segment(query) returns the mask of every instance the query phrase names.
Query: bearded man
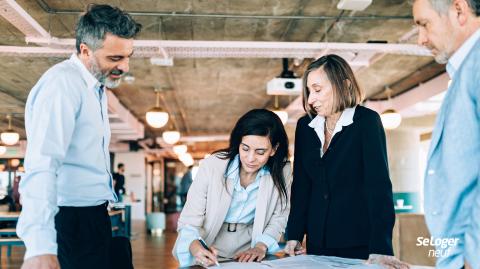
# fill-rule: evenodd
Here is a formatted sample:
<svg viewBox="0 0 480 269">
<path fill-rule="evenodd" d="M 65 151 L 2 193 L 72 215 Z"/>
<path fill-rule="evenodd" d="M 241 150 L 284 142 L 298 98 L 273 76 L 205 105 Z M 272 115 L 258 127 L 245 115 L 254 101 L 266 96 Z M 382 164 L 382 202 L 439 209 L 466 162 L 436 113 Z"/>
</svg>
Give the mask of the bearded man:
<svg viewBox="0 0 480 269">
<path fill-rule="evenodd" d="M 81 16 L 76 27 L 76 52 L 69 59 L 57 64 L 44 73 L 29 94 L 25 109 L 25 123 L 28 143 L 25 161 L 26 174 L 20 185 L 23 209 L 16 230 L 26 246 L 23 269 L 43 269 L 108 268 L 109 248 L 111 237 L 111 225 L 107 209 L 108 203 L 116 200 L 113 188 L 109 152 L 110 131 L 107 107 L 106 88 L 114 88 L 118 86 L 123 75 L 129 71 L 129 60 L 133 52 L 133 39 L 141 28 L 128 14 L 117 8 L 106 5 L 89 5 L 86 13 Z"/>
<path fill-rule="evenodd" d="M 446 70 L 451 80 L 441 108 L 438 114 L 430 145 L 425 176 L 425 194 L 424 205 L 426 222 L 432 237 L 455 243 L 436 245 L 436 251 L 441 254 L 436 258 L 436 268 L 443 269 L 480 268 L 480 123 L 480 0 L 414 0 L 413 5 L 413 16 L 418 29 L 418 44 L 429 48 L 438 63 L 446 63 Z"/>
</svg>

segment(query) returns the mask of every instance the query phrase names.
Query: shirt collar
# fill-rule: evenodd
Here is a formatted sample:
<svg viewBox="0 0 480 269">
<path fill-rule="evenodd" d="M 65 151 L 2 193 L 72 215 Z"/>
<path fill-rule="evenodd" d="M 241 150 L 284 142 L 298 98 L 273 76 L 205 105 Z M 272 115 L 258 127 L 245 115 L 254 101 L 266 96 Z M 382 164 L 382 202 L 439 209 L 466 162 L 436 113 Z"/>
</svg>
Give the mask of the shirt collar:
<svg viewBox="0 0 480 269">
<path fill-rule="evenodd" d="M 472 49 L 475 44 L 480 38 L 480 29 L 478 29 L 474 34 L 470 36 L 450 58 L 448 61 L 446 68 L 447 72 L 451 80 L 454 77 L 455 73 L 460 67 L 463 61 Z"/>
<path fill-rule="evenodd" d="M 235 179 L 239 179 L 239 167 L 240 163 L 239 154 L 237 154 L 234 159 L 227 171 L 226 176 L 228 178 Z M 256 181 L 257 180 L 266 175 L 269 175 L 270 173 L 268 168 L 265 164 L 258 172 L 256 177 Z"/>
<path fill-rule="evenodd" d="M 92 89 L 96 89 L 101 86 L 100 82 L 95 78 L 81 61 L 78 57 L 76 53 L 73 53 L 70 58 L 70 60 L 80 71 L 81 75 L 83 79 L 86 83 L 87 84 L 87 88 Z"/>
<path fill-rule="evenodd" d="M 334 133 L 339 132 L 341 131 L 343 127 L 347 126 L 353 123 L 353 119 L 356 107 L 357 106 L 350 108 L 346 108 L 342 113 L 338 121 L 335 126 Z M 323 133 L 324 131 L 325 117 L 318 115 L 308 124 L 311 128 L 313 128 L 322 132 Z"/>
</svg>

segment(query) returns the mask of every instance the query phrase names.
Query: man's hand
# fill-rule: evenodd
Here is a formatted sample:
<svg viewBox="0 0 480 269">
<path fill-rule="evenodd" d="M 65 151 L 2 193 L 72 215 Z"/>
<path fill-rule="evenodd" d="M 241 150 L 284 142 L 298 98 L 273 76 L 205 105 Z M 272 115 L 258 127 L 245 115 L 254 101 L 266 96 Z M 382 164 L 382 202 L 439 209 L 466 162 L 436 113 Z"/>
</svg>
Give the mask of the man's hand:
<svg viewBox="0 0 480 269">
<path fill-rule="evenodd" d="M 306 254 L 306 249 L 304 249 L 299 241 L 295 240 L 290 240 L 288 241 L 287 241 L 284 251 L 285 253 L 291 256 L 302 255 Z"/>
<path fill-rule="evenodd" d="M 234 256 L 234 259 L 238 259 L 239 262 L 252 262 L 256 261 L 259 262 L 263 260 L 265 258 L 267 250 L 267 246 L 264 243 L 258 242 L 255 246 L 254 248 L 251 248 L 245 251 L 238 253 Z"/>
<path fill-rule="evenodd" d="M 214 247 L 210 246 L 211 252 L 204 248 L 198 240 L 194 240 L 191 244 L 189 248 L 190 252 L 195 258 L 195 262 L 200 265 L 206 267 L 214 265 L 218 262 L 217 259 L 217 251 Z"/>
<path fill-rule="evenodd" d="M 399 260 L 396 257 L 392 256 L 376 254 L 371 254 L 370 253 L 369 258 L 366 262 L 368 264 L 376 264 L 382 267 L 382 268 L 393 269 L 410 269 L 410 265 L 409 264 Z"/>
<path fill-rule="evenodd" d="M 472 269 L 472 268 L 468 262 L 466 260 L 465 262 L 465 269 Z"/>
<path fill-rule="evenodd" d="M 46 254 L 48 255 L 41 255 L 32 257 L 25 260 L 21 268 L 22 269 L 60 269 L 60 266 L 56 255 Z"/>
</svg>

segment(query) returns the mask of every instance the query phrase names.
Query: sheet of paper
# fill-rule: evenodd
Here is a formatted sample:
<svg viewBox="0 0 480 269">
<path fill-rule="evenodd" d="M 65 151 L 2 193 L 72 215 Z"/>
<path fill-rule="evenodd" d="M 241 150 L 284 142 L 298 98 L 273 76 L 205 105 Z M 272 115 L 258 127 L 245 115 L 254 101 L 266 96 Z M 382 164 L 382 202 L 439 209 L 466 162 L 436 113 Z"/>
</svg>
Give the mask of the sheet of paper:
<svg viewBox="0 0 480 269">
<path fill-rule="evenodd" d="M 222 269 L 268 269 L 272 268 L 264 264 L 256 262 L 245 263 L 235 262 L 223 262 L 225 263 L 220 263 L 220 266 L 211 266 L 207 268 L 212 269 L 217 269 L 215 268 Z"/>
<path fill-rule="evenodd" d="M 302 255 L 300 256 L 290 257 L 274 260 L 264 261 L 261 263 L 253 262 L 249 263 L 229 262 L 220 263 L 220 267 L 216 266 L 212 266 L 208 268 L 245 269 L 289 269 L 293 268 L 298 269 L 383 269 L 381 266 L 373 264 L 365 264 L 363 260 L 342 258 L 329 256 Z M 412 266 L 411 269 L 433 269 L 433 267 L 421 266 Z"/>
<path fill-rule="evenodd" d="M 289 268 L 306 269 L 339 269 L 343 268 L 356 269 L 380 269 L 379 265 L 370 265 L 364 264 L 363 260 L 341 258 L 337 257 L 325 256 L 304 255 L 300 256 L 291 257 L 270 261 L 263 262 L 263 264 L 267 264 L 272 268 L 285 269 Z"/>
</svg>

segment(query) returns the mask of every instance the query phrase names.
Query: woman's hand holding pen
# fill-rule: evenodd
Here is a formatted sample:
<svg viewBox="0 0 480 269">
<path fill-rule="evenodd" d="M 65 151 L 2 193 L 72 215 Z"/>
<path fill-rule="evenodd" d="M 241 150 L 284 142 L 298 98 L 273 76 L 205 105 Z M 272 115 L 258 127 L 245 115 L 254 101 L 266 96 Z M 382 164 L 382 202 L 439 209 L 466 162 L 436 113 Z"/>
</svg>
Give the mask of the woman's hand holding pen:
<svg viewBox="0 0 480 269">
<path fill-rule="evenodd" d="M 195 258 L 196 263 L 198 264 L 206 267 L 218 264 L 217 257 L 218 253 L 216 249 L 213 247 L 209 247 L 210 251 L 204 248 L 199 241 L 200 240 L 194 240 L 191 244 L 189 248 L 190 252 Z"/>
<path fill-rule="evenodd" d="M 256 261 L 258 262 L 262 261 L 265 258 L 267 250 L 267 246 L 264 244 L 260 242 L 258 242 L 255 246 L 255 247 L 239 253 L 235 255 L 234 259 L 238 259 L 238 262 L 252 262 Z"/>
<path fill-rule="evenodd" d="M 287 241 L 284 251 L 285 253 L 291 256 L 302 255 L 306 254 L 306 249 L 302 247 L 301 243 L 299 241 L 295 240 L 291 240 Z"/>
</svg>

